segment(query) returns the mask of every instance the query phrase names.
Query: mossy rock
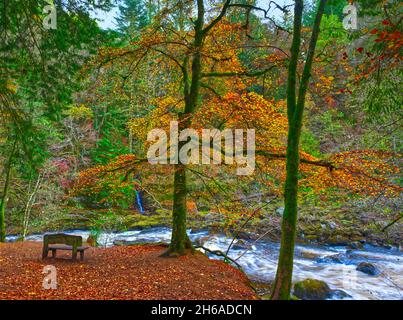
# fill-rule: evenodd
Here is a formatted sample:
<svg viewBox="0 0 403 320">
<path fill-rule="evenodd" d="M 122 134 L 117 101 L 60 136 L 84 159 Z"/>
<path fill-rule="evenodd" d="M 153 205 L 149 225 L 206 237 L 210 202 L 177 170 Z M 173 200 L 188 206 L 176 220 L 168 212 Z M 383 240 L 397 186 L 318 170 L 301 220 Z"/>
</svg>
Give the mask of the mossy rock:
<svg viewBox="0 0 403 320">
<path fill-rule="evenodd" d="M 270 294 L 273 283 L 270 283 L 258 281 L 251 281 L 250 285 L 259 296 L 264 300 L 269 300 L 270 298 Z"/>
<path fill-rule="evenodd" d="M 324 300 L 332 296 L 332 291 L 327 284 L 323 281 L 318 280 L 314 279 L 305 279 L 305 280 L 294 283 L 294 290 L 293 295 L 300 299 L 305 300 Z"/>
</svg>

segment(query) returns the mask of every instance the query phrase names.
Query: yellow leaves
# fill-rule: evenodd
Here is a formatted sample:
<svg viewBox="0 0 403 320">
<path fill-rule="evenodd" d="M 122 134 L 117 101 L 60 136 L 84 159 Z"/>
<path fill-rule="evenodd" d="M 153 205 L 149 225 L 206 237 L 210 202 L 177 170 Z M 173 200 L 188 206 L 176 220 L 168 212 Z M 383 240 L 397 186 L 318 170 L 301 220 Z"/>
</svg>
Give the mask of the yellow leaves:
<svg viewBox="0 0 403 320">
<path fill-rule="evenodd" d="M 36 22 L 41 23 L 42 23 L 43 19 L 43 18 L 36 14 L 33 14 L 32 17 Z"/>
<path fill-rule="evenodd" d="M 254 128 L 256 135 L 256 144 L 266 146 L 281 146 L 285 141 L 288 125 L 287 119 L 285 113 L 285 101 L 276 102 L 272 100 L 268 100 L 256 93 L 246 93 L 240 94 L 236 92 L 229 92 L 221 99 L 213 98 L 200 108 L 197 114 L 195 123 L 201 127 L 209 127 L 213 123 L 224 123 L 226 128 Z"/>
<path fill-rule="evenodd" d="M 147 136 L 148 128 L 148 119 L 143 117 L 144 118 L 136 118 L 129 120 L 128 124 L 127 125 L 131 133 L 132 137 L 133 138 L 141 141 L 145 141 Z"/>
<path fill-rule="evenodd" d="M 148 132 L 152 129 L 156 128 L 160 128 L 164 130 L 168 130 L 170 121 L 176 120 L 176 111 L 183 109 L 183 103 L 178 103 L 178 100 L 172 96 L 168 95 L 164 97 L 158 97 L 151 100 L 150 104 L 158 106 L 149 112 L 143 117 L 134 118 L 130 120 L 127 124 L 128 129 L 130 130 L 133 138 L 137 139 L 142 142 L 146 141 Z"/>
<path fill-rule="evenodd" d="M 316 87 L 322 88 L 325 89 L 331 89 L 334 79 L 334 78 L 335 77 L 331 76 L 320 75 L 319 77 L 320 81 L 316 83 Z"/>
<path fill-rule="evenodd" d="M 91 120 L 93 117 L 93 111 L 88 107 L 83 104 L 79 104 L 81 105 L 74 105 L 69 108 L 65 113 L 66 115 L 70 117 L 74 120 Z"/>
</svg>

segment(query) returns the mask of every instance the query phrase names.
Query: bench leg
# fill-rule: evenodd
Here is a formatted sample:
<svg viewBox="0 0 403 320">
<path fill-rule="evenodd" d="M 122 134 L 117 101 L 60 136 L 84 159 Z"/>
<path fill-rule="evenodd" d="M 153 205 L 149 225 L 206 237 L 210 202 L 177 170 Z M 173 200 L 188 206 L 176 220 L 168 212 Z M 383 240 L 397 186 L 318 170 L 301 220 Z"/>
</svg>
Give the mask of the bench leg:
<svg viewBox="0 0 403 320">
<path fill-rule="evenodd" d="M 52 257 L 53 259 L 56 258 L 56 252 L 57 250 L 56 249 L 52 249 Z"/>
<path fill-rule="evenodd" d="M 84 259 L 84 250 L 82 251 L 80 251 L 80 261 L 83 261 Z"/>
<path fill-rule="evenodd" d="M 75 261 L 77 260 L 77 250 L 74 250 L 73 248 L 72 253 L 72 260 Z"/>
<path fill-rule="evenodd" d="M 43 259 L 47 258 L 48 254 L 48 249 L 47 245 L 44 245 L 42 255 L 42 259 Z"/>
</svg>

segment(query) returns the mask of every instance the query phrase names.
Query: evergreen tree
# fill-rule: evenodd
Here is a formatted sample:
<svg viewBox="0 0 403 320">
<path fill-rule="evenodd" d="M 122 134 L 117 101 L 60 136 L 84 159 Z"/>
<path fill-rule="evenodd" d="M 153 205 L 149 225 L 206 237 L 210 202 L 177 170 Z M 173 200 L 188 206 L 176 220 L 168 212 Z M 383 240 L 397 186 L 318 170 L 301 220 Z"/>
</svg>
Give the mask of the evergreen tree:
<svg viewBox="0 0 403 320">
<path fill-rule="evenodd" d="M 147 8 L 143 0 L 123 0 L 123 3 L 119 7 L 120 14 L 116 19 L 118 26 L 118 30 L 123 33 L 130 35 L 136 34 L 143 28 L 149 24 L 150 20 L 149 15 L 146 13 L 152 8 Z"/>
</svg>

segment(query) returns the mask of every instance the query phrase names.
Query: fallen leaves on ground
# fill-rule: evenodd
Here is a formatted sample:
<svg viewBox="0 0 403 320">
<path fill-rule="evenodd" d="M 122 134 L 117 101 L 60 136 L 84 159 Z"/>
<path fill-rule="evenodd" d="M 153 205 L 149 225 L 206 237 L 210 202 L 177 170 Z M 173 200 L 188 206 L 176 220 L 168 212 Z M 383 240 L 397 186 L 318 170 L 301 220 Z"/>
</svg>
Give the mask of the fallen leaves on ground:
<svg viewBox="0 0 403 320">
<path fill-rule="evenodd" d="M 178 299 L 257 299 L 256 295 L 248 284 L 248 278 L 239 271 L 221 261 L 209 259 L 200 253 L 190 256 L 185 256 L 177 258 L 164 258 L 160 256 L 166 248 L 157 245 L 125 246 L 106 248 L 91 248 L 86 251 L 84 262 L 74 262 L 70 260 L 71 252 L 59 252 L 56 259 L 41 259 L 42 243 L 32 242 L 0 243 L 0 299 Z M 52 265 L 56 267 L 57 273 L 57 289 L 44 289 L 42 284 L 45 276 L 42 272 L 45 265 Z"/>
</svg>

